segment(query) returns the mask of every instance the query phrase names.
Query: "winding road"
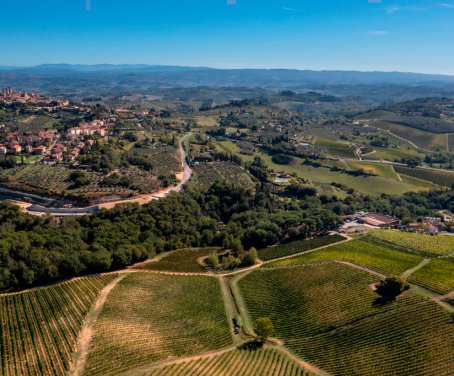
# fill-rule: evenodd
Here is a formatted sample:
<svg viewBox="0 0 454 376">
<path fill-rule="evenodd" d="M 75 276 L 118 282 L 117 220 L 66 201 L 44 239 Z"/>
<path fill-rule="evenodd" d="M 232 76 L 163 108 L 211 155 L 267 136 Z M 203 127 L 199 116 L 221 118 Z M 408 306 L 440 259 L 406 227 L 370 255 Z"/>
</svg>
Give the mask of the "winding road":
<svg viewBox="0 0 454 376">
<path fill-rule="evenodd" d="M 176 176 L 181 181 L 176 185 L 152 194 L 144 195 L 135 198 L 116 201 L 103 204 L 80 208 L 65 208 L 57 207 L 58 201 L 53 199 L 11 190 L 4 188 L 0 188 L 0 200 L 9 200 L 18 205 L 26 212 L 37 215 L 49 214 L 53 216 L 81 216 L 93 213 L 102 209 L 107 209 L 112 208 L 116 205 L 126 203 L 137 203 L 142 205 L 150 202 L 154 200 L 158 200 L 166 197 L 172 192 L 180 192 L 192 177 L 192 170 L 188 164 L 186 152 L 184 148 L 184 143 L 193 133 L 188 133 L 179 139 L 179 145 L 180 155 L 183 171 Z"/>
</svg>

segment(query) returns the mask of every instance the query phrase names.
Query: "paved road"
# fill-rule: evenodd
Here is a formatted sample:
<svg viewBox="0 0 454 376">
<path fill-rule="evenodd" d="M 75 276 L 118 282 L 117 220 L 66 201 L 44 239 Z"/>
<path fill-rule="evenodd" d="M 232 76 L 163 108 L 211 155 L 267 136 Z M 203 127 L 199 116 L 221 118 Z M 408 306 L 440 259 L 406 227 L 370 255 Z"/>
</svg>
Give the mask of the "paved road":
<svg viewBox="0 0 454 376">
<path fill-rule="evenodd" d="M 32 214 L 43 214 L 47 213 L 56 216 L 79 216 L 91 214 L 102 209 L 98 205 L 81 208 L 62 208 L 62 203 L 60 201 L 35 195 L 27 194 L 22 192 L 1 188 L 0 189 L 0 200 L 13 200 L 25 206 L 25 210 Z M 147 202 L 164 198 L 172 192 L 181 192 L 184 186 L 192 177 L 192 170 L 188 164 L 186 152 L 184 148 L 184 143 L 193 133 L 188 133 L 179 140 L 180 155 L 183 168 L 183 174 L 181 180 L 177 185 L 159 193 L 150 196 Z M 123 202 L 129 202 L 129 200 L 115 202 L 120 205 Z"/>
</svg>

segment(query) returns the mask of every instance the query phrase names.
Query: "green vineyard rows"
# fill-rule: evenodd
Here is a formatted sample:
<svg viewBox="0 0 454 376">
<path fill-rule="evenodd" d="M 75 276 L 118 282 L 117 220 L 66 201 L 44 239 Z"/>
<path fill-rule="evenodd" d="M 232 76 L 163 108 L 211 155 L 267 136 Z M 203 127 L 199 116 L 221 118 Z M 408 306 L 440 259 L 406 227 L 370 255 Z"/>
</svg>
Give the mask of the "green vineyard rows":
<svg viewBox="0 0 454 376">
<path fill-rule="evenodd" d="M 165 255 L 156 262 L 150 262 L 137 266 L 137 269 L 152 270 L 179 272 L 184 272 L 201 273 L 206 272 L 198 262 L 199 257 L 208 256 L 215 249 L 206 248 L 194 249 L 189 249 L 173 251 Z"/>
<path fill-rule="evenodd" d="M 162 275 L 143 272 L 145 273 L 133 273 L 122 280 L 110 294 L 94 328 L 94 336 L 86 367 L 85 375 L 113 375 L 164 359 L 201 353 L 229 346 L 232 342 L 219 283 L 216 278 L 207 277 Z"/>
<path fill-rule="evenodd" d="M 234 350 L 220 355 L 184 362 L 182 362 L 155 369 L 146 376 L 162 376 L 166 375 L 191 376 L 239 376 L 252 375 L 275 376 L 316 376 L 314 374 L 301 367 L 278 350 L 266 348 L 253 351 L 247 350 Z"/>
<path fill-rule="evenodd" d="M 397 275 L 415 266 L 424 259 L 419 256 L 397 251 L 387 247 L 371 243 L 361 240 L 354 240 L 317 251 L 287 259 L 274 262 L 266 265 L 266 267 L 278 267 L 289 266 L 324 260 L 334 260 L 350 262 L 373 270 L 388 275 Z"/>
<path fill-rule="evenodd" d="M 397 173 L 405 175 L 423 180 L 429 181 L 435 184 L 443 186 L 452 187 L 454 183 L 454 172 L 443 171 L 431 170 L 429 169 L 413 168 L 401 166 L 394 166 L 395 170 Z"/>
<path fill-rule="evenodd" d="M 268 272 L 255 271 L 238 282 L 251 320 L 263 316 L 271 317 L 275 325 L 277 337 L 285 342 L 286 346 L 304 359 L 335 375 L 372 375 L 377 376 L 400 375 L 406 376 L 431 375 L 450 376 L 454 367 L 454 351 L 452 340 L 454 333 L 451 316 L 435 303 L 410 293 L 392 302 L 384 304 L 376 300 L 376 296 L 368 287 L 368 283 L 374 279 L 365 272 L 334 263 L 324 263 L 292 268 L 273 269 Z"/>
<path fill-rule="evenodd" d="M 379 308 L 372 306 L 376 296 L 368 286 L 377 281 L 377 277 L 363 271 L 344 265 L 331 262 L 306 265 L 292 268 L 285 268 L 254 271 L 239 281 L 239 287 L 244 298 L 249 313 L 252 319 L 263 316 L 269 316 L 274 322 L 279 338 L 286 340 L 296 333 L 300 336 L 316 335 L 345 324 L 360 317 L 376 314 Z"/>
<path fill-rule="evenodd" d="M 49 287 L 11 295 L 0 296 L 0 361 L 0 375 L 5 376 L 36 375 L 66 375 L 69 370 L 72 355 L 75 349 L 78 334 L 82 326 L 85 317 L 101 289 L 114 279 L 117 275 L 112 274 L 96 277 L 90 277 L 78 279 Z"/>
<path fill-rule="evenodd" d="M 371 231 L 370 236 L 377 239 L 396 244 L 400 246 L 409 248 L 410 252 L 413 249 L 422 251 L 430 255 L 436 256 L 441 255 L 454 254 L 454 238 L 446 236 L 434 236 L 391 230 Z"/>
<path fill-rule="evenodd" d="M 444 294 L 448 293 L 454 289 L 454 258 L 443 258 L 441 259 L 435 259 L 430 261 L 429 263 L 418 270 L 410 276 L 409 281 L 417 284 L 439 293 Z"/>
<path fill-rule="evenodd" d="M 208 189 L 217 181 L 222 181 L 247 188 L 254 188 L 255 185 L 251 178 L 242 167 L 228 162 L 216 162 L 195 166 L 193 168 L 197 179 L 197 183 L 204 189 Z"/>
<path fill-rule="evenodd" d="M 271 260 L 277 258 L 289 256 L 298 253 L 321 247 L 338 242 L 345 240 L 345 238 L 341 236 L 337 235 L 328 236 L 322 237 L 301 241 L 297 241 L 263 249 L 259 249 L 259 259 L 266 261 Z"/>
<path fill-rule="evenodd" d="M 451 316 L 435 303 L 417 296 L 407 296 L 387 306 L 383 312 L 377 315 L 369 317 L 345 327 L 333 330 L 325 334 L 308 338 L 303 338 L 296 336 L 288 341 L 288 347 L 334 375 L 363 375 L 386 376 L 392 375 L 407 376 L 452 376 L 454 368 L 454 349 L 453 345 L 454 329 Z"/>
</svg>

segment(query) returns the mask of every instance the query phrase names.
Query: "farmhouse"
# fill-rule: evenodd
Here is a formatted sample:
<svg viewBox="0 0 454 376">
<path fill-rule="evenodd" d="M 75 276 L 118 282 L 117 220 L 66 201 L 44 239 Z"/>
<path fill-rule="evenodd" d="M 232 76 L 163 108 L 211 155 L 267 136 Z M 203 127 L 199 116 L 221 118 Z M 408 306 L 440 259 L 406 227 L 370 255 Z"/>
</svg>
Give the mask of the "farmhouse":
<svg viewBox="0 0 454 376">
<path fill-rule="evenodd" d="M 0 155 L 4 155 L 7 154 L 7 149 L 4 145 L 0 145 Z"/>
<path fill-rule="evenodd" d="M 358 222 L 377 227 L 387 227 L 396 226 L 400 224 L 400 221 L 396 218 L 389 216 L 372 213 L 367 213 L 359 218 Z"/>
</svg>

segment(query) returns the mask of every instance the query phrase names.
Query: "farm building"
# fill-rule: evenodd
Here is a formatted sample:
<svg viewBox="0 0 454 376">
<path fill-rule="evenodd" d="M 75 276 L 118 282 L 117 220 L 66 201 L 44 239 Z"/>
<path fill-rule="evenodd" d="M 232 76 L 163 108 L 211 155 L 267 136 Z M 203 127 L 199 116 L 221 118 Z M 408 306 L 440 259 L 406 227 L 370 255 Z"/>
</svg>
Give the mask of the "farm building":
<svg viewBox="0 0 454 376">
<path fill-rule="evenodd" d="M 363 223 L 371 226 L 380 227 L 387 227 L 396 226 L 400 224 L 400 220 L 396 218 L 389 216 L 372 213 L 368 213 L 364 215 L 359 219 L 359 223 Z"/>
</svg>

